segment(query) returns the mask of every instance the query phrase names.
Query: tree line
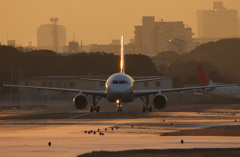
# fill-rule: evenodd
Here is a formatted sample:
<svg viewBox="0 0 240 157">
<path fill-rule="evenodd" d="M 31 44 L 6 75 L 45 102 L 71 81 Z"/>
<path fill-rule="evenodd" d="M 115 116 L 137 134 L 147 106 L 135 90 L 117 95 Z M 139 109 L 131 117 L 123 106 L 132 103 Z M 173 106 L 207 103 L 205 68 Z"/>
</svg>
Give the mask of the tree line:
<svg viewBox="0 0 240 157">
<path fill-rule="evenodd" d="M 13 79 L 13 83 L 17 83 L 17 79 L 22 77 L 45 76 L 71 76 L 94 75 L 110 75 L 114 73 L 120 72 L 120 55 L 108 54 L 103 52 L 87 53 L 79 53 L 67 55 L 61 55 L 52 51 L 46 50 L 34 50 L 29 52 L 25 52 L 20 49 L 15 48 L 7 46 L 0 46 L 0 84 L 6 83 L 10 83 Z M 160 75 L 151 59 L 147 56 L 139 54 L 137 55 L 125 55 L 125 70 L 127 74 L 135 76 L 139 76 Z M 3 88 L 0 88 L 0 93 L 4 93 Z"/>
<path fill-rule="evenodd" d="M 236 38 L 229 39 L 223 39 L 215 42 L 211 42 L 201 45 L 197 47 L 193 50 L 186 54 L 181 55 L 174 52 L 163 52 L 152 58 L 153 60 L 158 61 L 163 61 L 168 62 L 168 65 L 161 65 L 161 71 L 163 75 L 167 75 L 173 77 L 175 86 L 181 86 L 187 83 L 195 83 L 193 84 L 199 83 L 198 73 L 197 70 L 197 66 L 201 64 L 207 73 L 214 82 L 229 83 L 238 83 L 240 79 L 240 60 L 239 62 L 240 54 L 240 39 Z"/>
</svg>

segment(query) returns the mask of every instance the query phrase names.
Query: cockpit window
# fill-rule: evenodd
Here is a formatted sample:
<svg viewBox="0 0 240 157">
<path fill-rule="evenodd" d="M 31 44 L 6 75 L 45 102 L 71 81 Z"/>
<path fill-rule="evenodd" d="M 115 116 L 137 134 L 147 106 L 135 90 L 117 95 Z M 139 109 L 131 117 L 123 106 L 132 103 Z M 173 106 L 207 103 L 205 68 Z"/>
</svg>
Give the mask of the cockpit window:
<svg viewBox="0 0 240 157">
<path fill-rule="evenodd" d="M 119 84 L 125 84 L 127 83 L 123 80 L 121 80 L 120 79 Z"/>
<path fill-rule="evenodd" d="M 113 83 L 114 84 L 118 84 L 118 81 L 117 80 L 113 80 L 112 84 Z"/>
<path fill-rule="evenodd" d="M 114 80 L 113 79 L 112 84 L 128 84 L 130 83 L 126 80 L 118 80 L 120 81 L 116 80 Z"/>
</svg>

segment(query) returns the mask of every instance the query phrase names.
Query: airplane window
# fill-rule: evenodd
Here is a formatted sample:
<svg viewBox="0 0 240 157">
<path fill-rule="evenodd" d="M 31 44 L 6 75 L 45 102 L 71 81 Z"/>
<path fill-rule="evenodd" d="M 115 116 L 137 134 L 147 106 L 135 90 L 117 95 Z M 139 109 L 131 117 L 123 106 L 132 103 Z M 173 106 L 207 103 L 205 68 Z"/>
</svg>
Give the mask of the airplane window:
<svg viewBox="0 0 240 157">
<path fill-rule="evenodd" d="M 113 80 L 112 84 L 113 83 L 114 84 L 118 84 L 118 81 L 117 80 Z"/>
</svg>

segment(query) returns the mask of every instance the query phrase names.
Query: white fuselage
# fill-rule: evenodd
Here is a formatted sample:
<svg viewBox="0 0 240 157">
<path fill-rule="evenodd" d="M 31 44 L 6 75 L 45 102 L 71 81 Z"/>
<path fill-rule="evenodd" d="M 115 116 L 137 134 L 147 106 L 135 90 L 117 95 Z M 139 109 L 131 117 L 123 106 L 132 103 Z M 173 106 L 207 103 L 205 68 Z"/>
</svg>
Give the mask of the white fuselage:
<svg viewBox="0 0 240 157">
<path fill-rule="evenodd" d="M 240 99 L 240 86 L 230 86 L 228 87 L 218 87 L 213 90 L 208 90 L 204 93 L 211 95 L 218 96 L 226 98 L 239 99 Z"/>
<path fill-rule="evenodd" d="M 107 98 L 109 102 L 116 102 L 117 100 L 121 102 L 132 102 L 134 98 L 134 88 L 133 90 L 134 81 L 132 77 L 126 74 L 122 73 L 114 73 L 116 74 L 111 75 L 106 82 L 106 88 Z"/>
</svg>

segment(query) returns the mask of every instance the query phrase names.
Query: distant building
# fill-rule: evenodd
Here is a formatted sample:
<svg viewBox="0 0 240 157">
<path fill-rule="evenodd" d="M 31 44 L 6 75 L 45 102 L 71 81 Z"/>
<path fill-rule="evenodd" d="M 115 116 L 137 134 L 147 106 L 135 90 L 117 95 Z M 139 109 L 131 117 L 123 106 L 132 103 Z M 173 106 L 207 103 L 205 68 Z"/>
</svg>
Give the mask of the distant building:
<svg viewBox="0 0 240 157">
<path fill-rule="evenodd" d="M 198 29 L 198 37 L 201 38 L 218 38 L 218 39 L 222 38 L 226 38 L 237 37 L 238 35 L 238 11 L 233 9 L 228 9 L 223 7 L 223 3 L 219 1 L 213 3 L 213 9 L 211 10 L 199 10 L 197 11 Z"/>
<path fill-rule="evenodd" d="M 98 45 L 98 51 L 101 52 L 111 53 L 119 55 L 120 53 L 120 45 L 115 45 L 109 44 L 111 45 Z"/>
<path fill-rule="evenodd" d="M 136 51 L 140 53 L 142 52 L 142 48 L 143 44 L 141 43 L 143 43 L 143 39 L 142 26 L 135 26 L 135 28 L 134 35 L 135 33 L 134 38 L 134 44 L 136 48 Z"/>
<path fill-rule="evenodd" d="M 78 42 L 72 41 L 70 42 L 69 43 L 68 47 L 69 49 L 68 53 L 69 52 L 79 52 L 79 46 Z"/>
<path fill-rule="evenodd" d="M 57 48 L 57 52 L 63 52 L 63 47 L 66 46 L 66 28 L 62 25 L 46 24 L 42 24 L 44 25 L 40 25 L 37 30 L 37 43 L 38 49 L 46 49 L 56 51 Z"/>
<path fill-rule="evenodd" d="M 170 42 L 178 39 L 180 41 L 185 42 L 185 48 L 186 46 L 184 53 L 185 53 L 191 48 L 192 40 L 192 36 L 193 34 L 191 28 L 187 27 L 185 27 L 183 22 L 182 21 L 174 22 L 166 22 L 160 21 L 162 22 L 156 22 L 157 40 L 157 45 L 156 43 L 157 48 L 157 52 L 168 51 L 170 50 L 169 45 Z"/>
<path fill-rule="evenodd" d="M 112 40 L 111 46 L 112 45 L 121 45 L 121 40 Z"/>
<path fill-rule="evenodd" d="M 169 50 L 172 51 L 177 52 L 179 54 L 187 53 L 187 42 L 178 38 L 174 38 L 174 39 L 169 41 Z"/>
<path fill-rule="evenodd" d="M 30 44 L 24 47 L 24 51 L 27 52 L 34 50 L 38 49 L 36 48 L 38 47 L 32 46 L 32 42 L 31 41 L 28 43 Z"/>
<path fill-rule="evenodd" d="M 169 50 L 169 41 L 171 41 L 176 38 L 180 39 L 186 42 L 187 44 L 187 50 L 192 48 L 191 47 L 192 41 L 192 36 L 193 34 L 191 28 L 187 27 L 185 27 L 183 22 L 181 21 L 171 22 L 167 22 L 161 21 L 155 22 L 155 20 L 153 16 L 146 16 L 142 18 L 142 26 L 135 26 L 135 32 L 134 30 L 135 35 L 134 38 L 135 38 L 134 42 L 135 46 L 135 50 L 141 53 L 148 55 L 153 56 L 160 52 Z"/>
<path fill-rule="evenodd" d="M 15 47 L 16 45 L 16 40 L 8 40 L 7 43 L 8 47 L 9 46 Z"/>
<path fill-rule="evenodd" d="M 155 21 L 153 16 L 145 16 L 147 17 L 142 17 L 142 49 L 143 53 L 149 54 L 150 55 L 154 55 L 156 51 L 157 46 L 156 43 L 157 45 L 156 36 L 157 38 L 156 32 L 157 34 L 155 27 Z"/>
<path fill-rule="evenodd" d="M 99 45 L 97 44 L 81 45 L 83 44 L 79 45 L 78 46 L 79 51 L 75 51 L 77 50 L 77 46 L 76 42 L 70 42 L 68 46 L 64 46 L 64 52 L 67 54 L 75 52 L 99 52 L 112 53 L 116 55 L 118 55 L 120 54 L 121 46 L 121 41 L 119 40 L 111 40 L 113 41 L 109 44 L 104 44 Z M 124 50 L 125 54 L 136 54 L 137 50 L 136 52 L 134 41 L 132 38 L 130 41 L 130 43 L 124 45 Z M 74 46 L 75 48 L 73 52 L 73 50 Z"/>
<path fill-rule="evenodd" d="M 238 18 L 238 37 L 240 37 L 240 18 Z"/>
<path fill-rule="evenodd" d="M 118 54 L 119 56 L 120 52 L 120 40 L 112 40 L 112 42 L 110 44 L 102 45 L 95 44 L 83 45 L 81 47 L 82 52 L 102 52 L 111 53 Z"/>
<path fill-rule="evenodd" d="M 106 45 L 100 45 L 99 44 L 98 49 L 100 52 L 113 53 L 118 55 L 120 54 L 121 42 L 120 40 L 112 40 L 112 42 L 110 44 Z"/>
<path fill-rule="evenodd" d="M 89 52 L 99 52 L 99 46 L 96 44 L 90 44 L 89 47 Z"/>
</svg>

